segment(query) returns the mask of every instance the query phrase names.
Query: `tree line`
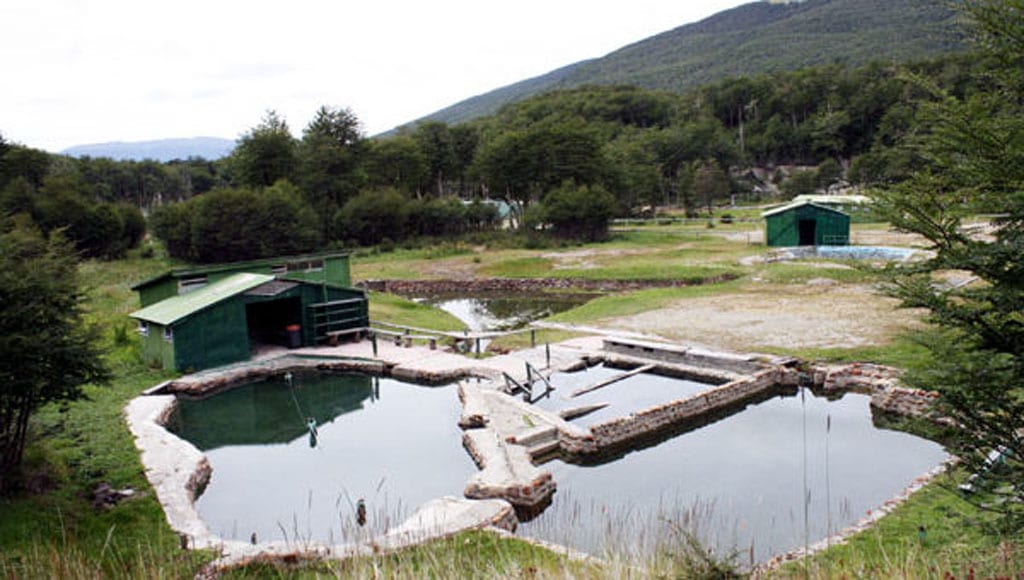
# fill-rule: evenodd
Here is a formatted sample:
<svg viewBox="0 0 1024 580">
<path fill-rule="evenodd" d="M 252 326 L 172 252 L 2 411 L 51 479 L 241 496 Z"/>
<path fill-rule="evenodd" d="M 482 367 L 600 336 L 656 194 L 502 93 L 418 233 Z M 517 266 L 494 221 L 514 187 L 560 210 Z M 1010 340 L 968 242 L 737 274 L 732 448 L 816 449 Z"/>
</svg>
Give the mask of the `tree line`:
<svg viewBox="0 0 1024 580">
<path fill-rule="evenodd" d="M 149 214 L 151 231 L 164 242 L 173 256 L 192 261 L 214 261 L 312 249 L 326 245 L 368 245 L 420 236 L 450 235 L 495 228 L 499 222 L 487 200 L 499 200 L 523 212 L 512 214 L 517 224 L 567 237 L 601 239 L 607 230 L 575 227 L 592 217 L 563 212 L 567 199 L 595 201 L 580 205 L 596 216 L 622 216 L 660 206 L 680 206 L 693 216 L 733 199 L 785 198 L 846 183 L 873 186 L 901 182 L 927 164 L 905 141 L 921 126 L 920 103 L 932 98 L 915 79 L 921 79 L 959 99 L 987 88 L 997 64 L 993 57 L 971 54 L 908 64 L 834 65 L 727 80 L 682 94 L 620 86 L 597 86 L 552 92 L 510 105 L 492 116 L 460 125 L 426 122 L 375 138 L 366 138 L 352 110 L 322 106 L 296 138 L 285 120 L 272 111 L 240 137 L 233 153 L 223 160 L 186 159 L 164 163 L 65 158 L 7 142 L 0 152 L 0 210 L 26 214 L 47 231 L 61 226 L 86 256 L 118 256 L 143 235 L 136 207 Z M 217 240 L 235 240 L 230 248 Z"/>
</svg>

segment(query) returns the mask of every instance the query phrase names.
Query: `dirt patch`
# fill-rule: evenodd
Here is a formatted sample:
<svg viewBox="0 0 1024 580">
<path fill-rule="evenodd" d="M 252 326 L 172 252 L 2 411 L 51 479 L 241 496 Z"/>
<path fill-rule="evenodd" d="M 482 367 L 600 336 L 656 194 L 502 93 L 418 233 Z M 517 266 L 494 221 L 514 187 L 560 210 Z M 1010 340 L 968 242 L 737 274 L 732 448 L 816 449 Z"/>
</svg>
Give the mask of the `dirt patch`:
<svg viewBox="0 0 1024 580">
<path fill-rule="evenodd" d="M 464 280 L 470 280 L 474 278 L 480 265 L 460 258 L 455 260 L 444 260 L 430 261 L 420 267 L 423 277 L 428 278 Z"/>
<path fill-rule="evenodd" d="M 597 261 L 603 258 L 631 256 L 651 253 L 651 249 L 582 249 L 572 251 L 544 253 L 541 257 L 552 261 L 552 269 L 557 270 L 571 269 L 576 270 L 596 269 L 601 266 Z"/>
<path fill-rule="evenodd" d="M 852 348 L 886 343 L 901 331 L 919 325 L 918 312 L 898 309 L 896 301 L 879 295 L 870 287 L 862 285 L 817 284 L 763 286 L 746 291 L 685 300 L 668 307 L 631 316 L 603 320 L 604 326 L 659 335 L 738 351 L 754 351 L 769 348 L 803 349 L 812 348 Z"/>
</svg>

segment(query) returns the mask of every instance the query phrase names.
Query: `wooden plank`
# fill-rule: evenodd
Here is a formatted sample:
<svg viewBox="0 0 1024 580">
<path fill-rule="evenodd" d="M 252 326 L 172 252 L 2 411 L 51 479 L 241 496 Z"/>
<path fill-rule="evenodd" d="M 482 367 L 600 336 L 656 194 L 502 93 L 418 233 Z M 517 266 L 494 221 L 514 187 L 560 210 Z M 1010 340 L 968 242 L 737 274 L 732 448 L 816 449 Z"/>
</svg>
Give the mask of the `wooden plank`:
<svg viewBox="0 0 1024 580">
<path fill-rule="evenodd" d="M 352 299 L 344 299 L 326 302 L 316 303 L 308 305 L 309 308 L 324 308 L 339 305 L 344 305 L 361 303 L 365 302 L 365 299 L 359 298 L 354 298 Z"/>
<path fill-rule="evenodd" d="M 590 386 L 578 389 L 571 394 L 571 397 L 576 397 L 597 390 L 625 379 L 651 370 L 656 368 L 657 364 L 649 364 L 637 368 Z"/>
<path fill-rule="evenodd" d="M 605 403 L 601 403 L 565 409 L 558 413 L 560 417 L 568 421 L 594 412 L 608 407 L 611 404 L 606 402 Z"/>
<path fill-rule="evenodd" d="M 355 327 L 342 330 L 330 331 L 324 333 L 325 336 L 331 337 L 335 337 L 347 334 L 357 333 L 366 331 L 370 330 L 366 327 Z"/>
</svg>

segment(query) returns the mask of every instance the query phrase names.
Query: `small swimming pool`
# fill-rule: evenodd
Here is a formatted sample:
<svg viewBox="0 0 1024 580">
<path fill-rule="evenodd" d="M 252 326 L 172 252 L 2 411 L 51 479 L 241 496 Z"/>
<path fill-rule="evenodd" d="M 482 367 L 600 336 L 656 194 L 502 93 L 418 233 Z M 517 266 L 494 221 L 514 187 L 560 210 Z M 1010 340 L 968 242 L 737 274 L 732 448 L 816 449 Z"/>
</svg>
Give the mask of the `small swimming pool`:
<svg viewBox="0 0 1024 580">
<path fill-rule="evenodd" d="M 876 246 L 816 246 L 813 254 L 819 257 L 838 259 L 869 260 L 898 261 L 905 261 L 918 252 L 914 249 Z"/>
<path fill-rule="evenodd" d="M 210 483 L 195 504 L 211 531 L 223 538 L 248 541 L 254 533 L 258 540 L 316 541 L 333 544 L 369 537 L 399 524 L 423 502 L 447 495 L 461 497 L 468 478 L 477 468 L 461 443 L 463 435 L 457 424 L 461 408 L 454 385 L 430 387 L 362 375 L 297 373 L 289 384 L 282 376 L 234 388 L 203 399 L 181 399 L 169 428 L 205 453 L 213 469 Z M 363 497 L 369 514 L 365 528 L 356 523 L 356 502 Z M 311 416 L 316 422 L 316 438 L 311 436 L 307 421 Z"/>
<path fill-rule="evenodd" d="M 573 397 L 573 393 L 626 373 L 626 370 L 599 365 L 583 370 L 569 373 L 555 372 L 549 380 L 557 389 L 533 403 L 542 408 L 556 412 L 585 406 L 608 403 L 606 407 L 572 420 L 576 424 L 588 427 L 658 405 L 692 396 L 715 387 L 710 384 L 667 377 L 646 373 L 635 375 L 601 388 Z"/>
<path fill-rule="evenodd" d="M 918 249 L 877 246 L 862 246 L 850 245 L 848 246 L 806 246 L 781 248 L 770 251 L 766 256 L 769 261 L 792 260 L 820 258 L 843 260 L 902 261 L 906 261 L 921 253 Z"/>
<path fill-rule="evenodd" d="M 807 473 L 809 541 L 813 543 L 853 523 L 900 492 L 916 478 L 941 464 L 948 456 L 940 444 L 915 436 L 874 426 L 868 396 L 851 393 L 833 401 L 804 390 L 798 395 L 775 396 L 717 421 L 641 449 L 627 451 L 609 463 L 581 465 L 555 460 L 544 464 L 559 485 L 551 505 L 535 519 L 521 524 L 518 534 L 567 545 L 598 555 L 610 550 L 618 554 L 648 554 L 659 547 L 682 541 L 676 529 L 690 530 L 721 554 L 736 549 L 742 556 L 740 563 L 758 562 L 804 544 L 803 473 Z"/>
</svg>

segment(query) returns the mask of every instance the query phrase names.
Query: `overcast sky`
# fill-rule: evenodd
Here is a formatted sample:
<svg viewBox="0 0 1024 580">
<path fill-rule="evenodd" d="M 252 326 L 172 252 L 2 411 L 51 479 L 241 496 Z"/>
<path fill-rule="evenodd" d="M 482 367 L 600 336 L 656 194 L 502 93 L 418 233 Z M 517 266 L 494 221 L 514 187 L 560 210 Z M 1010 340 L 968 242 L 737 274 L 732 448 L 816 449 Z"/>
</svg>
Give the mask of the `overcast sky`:
<svg viewBox="0 0 1024 580">
<path fill-rule="evenodd" d="M 478 0 L 368 0 L 357 2 L 310 0 L 229 2 L 221 0 L 154 2 L 143 0 L 1 0 L 0 15 L 0 131 L 6 139 L 55 152 L 76 144 L 200 136 L 235 138 L 257 124 L 268 108 L 281 113 L 297 137 L 320 105 L 351 108 L 371 136 L 465 99 L 588 58 L 599 57 L 628 44 L 741 4 L 746 0 L 602 0 L 521 0 L 499 4 Z"/>
</svg>

